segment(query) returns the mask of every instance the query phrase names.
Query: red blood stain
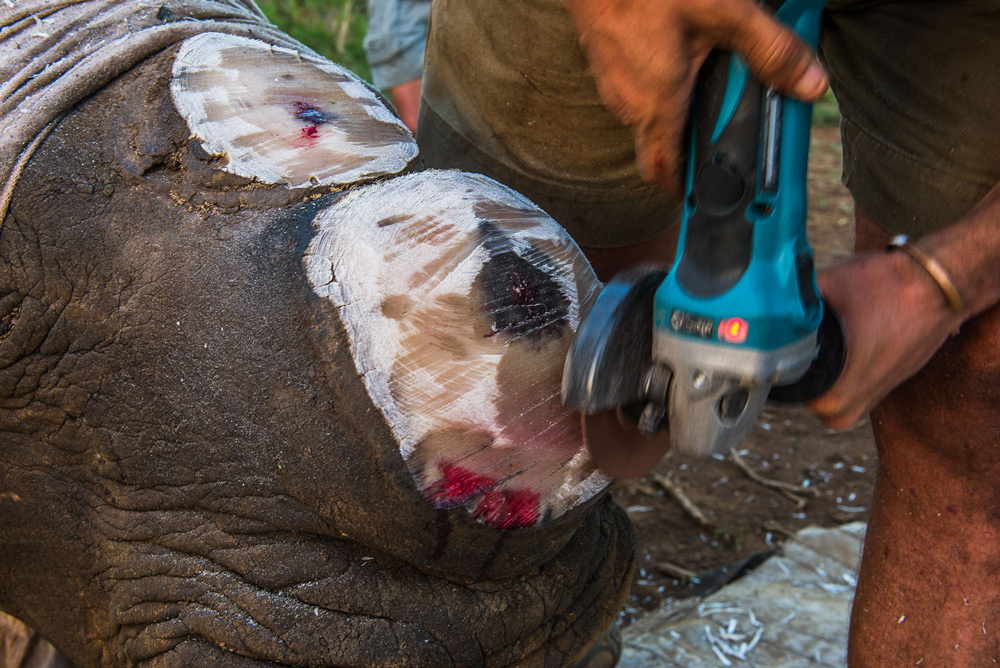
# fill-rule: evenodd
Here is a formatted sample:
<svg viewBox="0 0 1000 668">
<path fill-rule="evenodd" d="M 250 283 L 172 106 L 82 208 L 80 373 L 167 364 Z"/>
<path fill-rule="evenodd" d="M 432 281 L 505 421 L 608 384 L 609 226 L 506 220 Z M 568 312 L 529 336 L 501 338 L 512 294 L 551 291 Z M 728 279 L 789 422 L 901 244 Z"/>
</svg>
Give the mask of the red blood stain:
<svg viewBox="0 0 1000 668">
<path fill-rule="evenodd" d="M 292 141 L 292 145 L 298 148 L 310 148 L 317 145 L 320 136 L 318 127 L 316 125 L 301 128 L 299 133 Z"/>
<path fill-rule="evenodd" d="M 503 490 L 493 489 L 485 493 L 473 513 L 484 523 L 497 529 L 506 530 L 531 526 L 537 523 L 540 518 L 540 494 L 527 489 L 515 490 Z"/>
<path fill-rule="evenodd" d="M 486 525 L 503 530 L 519 528 L 535 525 L 540 520 L 541 494 L 527 489 L 513 490 L 492 489 L 497 485 L 497 479 L 487 476 L 480 475 L 464 467 L 451 464 L 441 464 L 442 476 L 427 489 L 427 496 L 438 508 L 452 508 L 462 504 L 478 496 L 482 495 L 473 512 Z"/>
<path fill-rule="evenodd" d="M 441 464 L 442 477 L 433 483 L 427 490 L 427 494 L 432 503 L 440 507 L 453 507 L 461 504 L 478 495 L 496 484 L 496 479 L 486 476 L 481 476 L 466 468 L 451 464 Z"/>
<path fill-rule="evenodd" d="M 319 137 L 319 126 L 328 123 L 331 119 L 327 112 L 311 104 L 301 101 L 295 101 L 293 105 L 293 117 L 307 125 L 301 128 L 299 135 L 292 143 L 298 148 L 306 148 L 315 146 Z"/>
</svg>

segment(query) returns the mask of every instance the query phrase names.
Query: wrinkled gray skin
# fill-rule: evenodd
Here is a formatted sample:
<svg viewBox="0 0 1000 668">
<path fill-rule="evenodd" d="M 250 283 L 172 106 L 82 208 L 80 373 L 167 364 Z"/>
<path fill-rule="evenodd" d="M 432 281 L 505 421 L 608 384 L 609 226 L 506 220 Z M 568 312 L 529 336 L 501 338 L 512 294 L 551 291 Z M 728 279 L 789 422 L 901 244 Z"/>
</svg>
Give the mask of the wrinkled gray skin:
<svg viewBox="0 0 1000 668">
<path fill-rule="evenodd" d="M 74 109 L 45 141 L 20 180 L 0 237 L 0 606 L 34 628 L 81 666 L 190 666 L 563 665 L 594 640 L 612 621 L 623 600 L 631 570 L 633 537 L 623 513 L 602 497 L 545 526 L 504 533 L 479 524 L 464 510 L 437 510 L 418 494 L 380 413 L 373 406 L 356 372 L 340 321 L 331 304 L 312 293 L 301 265 L 315 212 L 339 197 L 333 192 L 312 200 L 284 187 L 264 187 L 220 171 L 187 139 L 189 132 L 173 108 L 167 88 L 174 49 L 150 59 Z"/>
</svg>

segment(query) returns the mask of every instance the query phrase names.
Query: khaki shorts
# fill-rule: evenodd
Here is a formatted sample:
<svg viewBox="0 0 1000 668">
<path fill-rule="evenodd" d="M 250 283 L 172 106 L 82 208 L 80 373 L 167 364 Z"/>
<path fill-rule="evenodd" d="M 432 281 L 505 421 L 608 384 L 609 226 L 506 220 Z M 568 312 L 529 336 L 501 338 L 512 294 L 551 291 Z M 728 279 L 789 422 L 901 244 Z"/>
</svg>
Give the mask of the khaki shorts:
<svg viewBox="0 0 1000 668">
<path fill-rule="evenodd" d="M 641 182 L 635 169 L 632 133 L 603 107 L 572 26 L 560 0 L 511 3 L 504 0 L 434 0 L 424 72 L 424 98 L 418 141 L 427 166 L 460 168 L 487 174 L 526 194 L 555 217 L 584 246 L 617 247 L 651 239 L 678 221 L 679 205 L 660 191 Z M 843 115 L 844 179 L 860 209 L 888 232 L 918 235 L 946 226 L 965 214 L 1000 178 L 1000 3 L 995 0 L 881 1 L 831 0 L 825 14 L 821 47 Z"/>
<path fill-rule="evenodd" d="M 920 235 L 948 226 L 969 211 L 1000 178 L 1000 3 L 995 0 L 911 0 L 879 3 L 835 2 L 825 18 L 821 51 L 829 69 L 843 118 L 844 180 L 860 209 L 887 232 Z"/>
</svg>

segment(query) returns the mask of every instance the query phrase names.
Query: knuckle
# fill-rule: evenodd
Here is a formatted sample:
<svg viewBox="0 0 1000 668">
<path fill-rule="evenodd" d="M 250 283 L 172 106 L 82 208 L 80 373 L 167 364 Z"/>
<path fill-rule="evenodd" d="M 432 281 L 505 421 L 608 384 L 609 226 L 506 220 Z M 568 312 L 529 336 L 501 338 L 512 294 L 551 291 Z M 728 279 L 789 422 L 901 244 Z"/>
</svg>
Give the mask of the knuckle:
<svg viewBox="0 0 1000 668">
<path fill-rule="evenodd" d="M 808 52 L 797 38 L 778 27 L 774 26 L 760 35 L 746 46 L 746 54 L 748 62 L 752 68 L 757 70 L 760 75 L 785 81 L 791 81 L 804 74 L 809 64 Z"/>
</svg>

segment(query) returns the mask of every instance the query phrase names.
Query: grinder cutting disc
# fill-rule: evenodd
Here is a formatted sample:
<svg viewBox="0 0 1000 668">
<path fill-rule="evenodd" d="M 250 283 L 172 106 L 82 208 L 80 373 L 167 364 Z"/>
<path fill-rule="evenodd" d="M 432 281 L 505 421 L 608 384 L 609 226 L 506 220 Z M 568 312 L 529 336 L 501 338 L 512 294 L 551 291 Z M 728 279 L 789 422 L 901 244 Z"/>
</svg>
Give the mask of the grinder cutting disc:
<svg viewBox="0 0 1000 668">
<path fill-rule="evenodd" d="M 648 472 L 657 464 L 670 447 L 669 432 L 663 429 L 656 437 L 646 436 L 640 432 L 635 421 L 623 407 L 618 408 L 590 415 L 582 415 L 583 434 L 586 446 L 598 467 L 611 477 L 617 479 L 638 477 Z"/>
<path fill-rule="evenodd" d="M 597 466 L 614 478 L 636 477 L 650 470 L 670 446 L 666 432 L 655 438 L 643 435 L 638 428 L 639 413 L 653 397 L 648 396 L 652 368 L 653 303 L 656 290 L 667 274 L 663 267 L 638 267 L 622 272 L 610 281 L 581 321 L 568 353 L 564 370 L 562 396 L 564 404 L 581 412 L 584 438 Z"/>
<path fill-rule="evenodd" d="M 638 267 L 618 273 L 603 289 L 588 312 L 582 317 L 567 354 L 562 382 L 562 398 L 565 405 L 581 412 L 595 414 L 638 402 L 645 404 L 647 376 L 652 365 L 653 303 L 655 292 L 667 273 L 661 267 Z"/>
</svg>

